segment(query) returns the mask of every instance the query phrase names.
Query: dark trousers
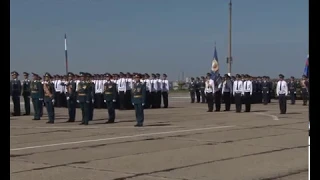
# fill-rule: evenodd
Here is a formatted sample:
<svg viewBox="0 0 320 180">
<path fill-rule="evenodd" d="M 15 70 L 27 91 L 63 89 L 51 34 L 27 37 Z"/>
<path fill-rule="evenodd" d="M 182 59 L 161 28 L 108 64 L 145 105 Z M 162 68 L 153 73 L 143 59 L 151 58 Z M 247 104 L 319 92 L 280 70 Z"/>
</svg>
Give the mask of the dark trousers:
<svg viewBox="0 0 320 180">
<path fill-rule="evenodd" d="M 20 96 L 18 96 L 14 95 L 13 97 L 12 95 L 12 98 L 14 109 L 13 115 L 16 116 L 20 116 L 21 115 L 20 102 Z"/>
<path fill-rule="evenodd" d="M 40 115 L 40 109 L 41 105 L 39 105 L 43 102 L 38 99 L 40 98 L 32 98 L 32 100 L 34 111 L 34 120 L 39 120 L 41 116 Z"/>
<path fill-rule="evenodd" d="M 59 92 L 55 92 L 55 107 L 61 107 L 61 93 Z"/>
<path fill-rule="evenodd" d="M 145 105 L 144 106 L 145 109 L 150 108 L 150 104 L 151 106 L 150 102 L 151 96 L 150 98 L 151 94 L 150 91 L 146 91 Z"/>
<path fill-rule="evenodd" d="M 269 103 L 269 93 L 266 92 L 268 91 L 263 91 L 262 94 L 263 104 L 266 105 Z"/>
<path fill-rule="evenodd" d="M 201 89 L 200 94 L 201 92 L 201 102 L 204 103 L 206 102 L 206 96 L 204 90 L 205 89 Z"/>
<path fill-rule="evenodd" d="M 209 112 L 213 111 L 213 100 L 214 96 L 213 98 L 213 93 L 206 93 L 206 99 L 208 106 L 208 111 L 211 111 Z"/>
<path fill-rule="evenodd" d="M 50 100 L 46 100 L 45 103 L 46 108 L 48 116 L 49 122 L 54 122 L 55 118 L 54 111 L 54 105 L 52 101 L 53 100 L 48 99 Z"/>
<path fill-rule="evenodd" d="M 241 93 L 235 93 L 234 98 L 236 110 L 236 112 L 241 112 L 242 106 L 242 102 L 241 101 L 242 97 Z"/>
<path fill-rule="evenodd" d="M 119 108 L 120 110 L 124 110 L 125 106 L 125 95 L 124 91 L 119 91 Z"/>
<path fill-rule="evenodd" d="M 196 90 L 196 95 L 197 103 L 201 102 L 200 101 L 200 90 Z"/>
<path fill-rule="evenodd" d="M 39 100 L 40 105 L 39 103 L 39 109 L 40 117 L 44 116 L 43 115 L 43 114 L 44 101 L 43 100 Z"/>
<path fill-rule="evenodd" d="M 69 121 L 75 121 L 76 111 L 76 101 L 72 99 L 68 99 L 70 100 L 67 100 L 67 104 L 69 117 Z"/>
<path fill-rule="evenodd" d="M 302 95 L 303 105 L 307 105 L 308 97 L 308 92 L 306 88 L 302 88 Z"/>
<path fill-rule="evenodd" d="M 252 98 L 250 94 L 250 92 L 245 92 L 244 95 L 245 110 L 245 112 L 250 112 L 251 108 L 251 104 Z"/>
<path fill-rule="evenodd" d="M 157 98 L 156 106 L 157 108 L 161 108 L 161 91 L 157 91 L 156 94 L 156 100 Z"/>
<path fill-rule="evenodd" d="M 221 107 L 221 91 L 219 90 L 220 91 L 216 91 L 214 96 L 215 106 L 216 107 L 216 111 L 220 111 Z"/>
<path fill-rule="evenodd" d="M 114 104 L 112 100 L 108 101 L 106 101 L 106 103 L 108 111 L 108 117 L 109 115 L 108 120 L 108 121 L 113 122 L 114 122 L 115 118 L 115 111 Z"/>
<path fill-rule="evenodd" d="M 88 108 L 89 110 L 88 115 L 88 119 L 89 121 L 93 120 L 94 106 L 94 102 L 93 104 L 91 100 L 88 104 Z"/>
<path fill-rule="evenodd" d="M 136 117 L 137 124 L 139 125 L 143 125 L 144 119 L 144 110 L 142 104 L 134 104 L 135 113 Z"/>
<path fill-rule="evenodd" d="M 67 107 L 66 93 L 65 95 L 65 93 L 61 93 L 60 95 L 61 97 L 60 101 L 61 101 L 60 105 L 62 106 L 60 107 Z"/>
<path fill-rule="evenodd" d="M 95 97 L 94 107 L 99 109 L 102 108 L 103 102 L 103 97 L 101 93 L 97 93 L 96 92 Z"/>
<path fill-rule="evenodd" d="M 24 100 L 25 113 L 26 115 L 30 115 L 30 97 L 28 96 L 23 96 Z"/>
<path fill-rule="evenodd" d="M 167 108 L 168 106 L 168 92 L 162 92 L 162 96 L 163 100 L 164 108 Z"/>
<path fill-rule="evenodd" d="M 196 102 L 195 101 L 195 91 L 190 91 L 191 104 L 192 103 Z"/>
<path fill-rule="evenodd" d="M 124 96 L 125 100 L 124 99 L 125 102 L 125 108 L 128 109 L 132 109 L 133 107 L 131 101 L 131 90 L 127 90 L 125 94 L 125 98 Z"/>
<path fill-rule="evenodd" d="M 150 97 L 150 101 L 152 108 L 156 108 L 157 104 L 156 106 L 156 92 L 151 92 Z"/>
<path fill-rule="evenodd" d="M 225 105 L 225 111 L 230 111 L 231 101 L 231 96 L 230 92 L 224 92 L 223 94 L 223 98 Z"/>
<path fill-rule="evenodd" d="M 82 123 L 84 124 L 88 124 L 89 118 L 89 110 L 90 112 L 89 107 L 89 103 L 85 102 L 81 102 L 79 103 L 82 113 Z"/>
<path fill-rule="evenodd" d="M 290 95 L 291 104 L 295 104 L 296 95 L 293 90 L 292 92 L 291 90 Z"/>
<path fill-rule="evenodd" d="M 280 112 L 281 114 L 285 114 L 286 112 L 287 106 L 286 108 L 287 102 L 287 100 L 285 94 L 279 94 L 279 104 Z"/>
</svg>

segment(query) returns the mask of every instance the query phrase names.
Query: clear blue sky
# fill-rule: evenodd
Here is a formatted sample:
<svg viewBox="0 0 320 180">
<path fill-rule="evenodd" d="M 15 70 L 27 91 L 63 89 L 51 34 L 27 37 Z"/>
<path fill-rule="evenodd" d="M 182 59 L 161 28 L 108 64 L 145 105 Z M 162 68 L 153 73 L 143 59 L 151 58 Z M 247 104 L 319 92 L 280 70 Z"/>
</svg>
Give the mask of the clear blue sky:
<svg viewBox="0 0 320 180">
<path fill-rule="evenodd" d="M 227 70 L 226 60 L 228 43 L 228 0 L 45 0 L 11 0 L 10 37 L 10 70 L 36 72 L 41 74 L 48 71 L 54 73 L 65 73 L 64 52 L 64 33 L 67 33 L 68 39 L 69 70 L 76 73 L 83 71 L 94 73 L 117 72 L 166 72 L 171 80 L 177 80 L 183 70 L 185 76 L 196 76 L 204 74 L 210 70 L 213 53 L 214 42 L 216 42 L 220 66 L 220 73 L 224 74 Z M 287 77 L 292 75 L 300 77 L 303 72 L 305 61 L 308 51 L 308 1 L 300 0 L 233 0 L 233 73 L 246 73 L 254 75 L 268 75 L 275 77 L 281 72 Z"/>
</svg>

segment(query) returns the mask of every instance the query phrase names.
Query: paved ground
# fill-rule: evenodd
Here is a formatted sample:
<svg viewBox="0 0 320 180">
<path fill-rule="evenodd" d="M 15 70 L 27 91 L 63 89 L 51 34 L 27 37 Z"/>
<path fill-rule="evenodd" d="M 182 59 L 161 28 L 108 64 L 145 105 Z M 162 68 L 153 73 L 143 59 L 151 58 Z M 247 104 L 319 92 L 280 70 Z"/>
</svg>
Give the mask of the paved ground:
<svg viewBox="0 0 320 180">
<path fill-rule="evenodd" d="M 298 101 L 296 106 L 288 105 L 288 113 L 280 116 L 277 104 L 273 103 L 266 106 L 260 105 L 253 105 L 251 113 L 242 113 L 228 112 L 210 113 L 206 112 L 206 104 L 190 104 L 187 98 L 179 97 L 170 99 L 171 109 L 145 110 L 145 128 L 134 128 L 134 111 L 117 111 L 117 123 L 110 125 L 104 124 L 106 117 L 106 110 L 95 110 L 95 120 L 88 126 L 81 126 L 76 123 L 66 123 L 66 109 L 56 109 L 57 119 L 55 125 L 46 125 L 47 117 L 40 121 L 31 121 L 31 117 L 12 117 L 10 140 L 11 178 L 15 180 L 57 180 L 165 180 L 267 180 L 272 179 L 295 180 L 306 180 L 308 176 L 308 129 L 307 116 L 308 109 Z M 79 121 L 80 111 L 76 113 Z"/>
</svg>

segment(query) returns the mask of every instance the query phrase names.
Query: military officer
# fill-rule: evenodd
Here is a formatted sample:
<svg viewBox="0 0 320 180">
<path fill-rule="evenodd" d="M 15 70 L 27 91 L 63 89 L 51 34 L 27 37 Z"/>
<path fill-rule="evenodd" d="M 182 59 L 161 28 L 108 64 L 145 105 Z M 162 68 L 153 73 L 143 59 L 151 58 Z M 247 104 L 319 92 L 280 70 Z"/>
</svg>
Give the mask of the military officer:
<svg viewBox="0 0 320 180">
<path fill-rule="evenodd" d="M 285 114 L 287 109 L 286 104 L 287 106 L 287 101 L 286 97 L 288 94 L 288 87 L 286 81 L 284 81 L 284 75 L 280 74 L 279 77 L 279 81 L 278 81 L 276 89 L 276 93 L 279 98 L 279 104 L 280 110 L 280 114 Z"/>
<path fill-rule="evenodd" d="M 301 83 L 300 81 L 301 85 L 301 91 L 303 103 L 304 106 L 306 106 L 308 101 L 308 96 L 309 92 L 308 94 L 309 85 L 309 81 L 308 81 L 306 76 L 304 74 L 302 77 Z"/>
<path fill-rule="evenodd" d="M 53 80 L 54 85 L 55 89 L 55 107 L 62 107 L 62 96 L 63 86 L 61 85 L 62 81 L 60 76 L 58 75 L 56 75 L 54 76 L 55 80 Z"/>
<path fill-rule="evenodd" d="M 53 84 L 51 80 L 52 76 L 48 73 L 45 73 L 44 77 L 45 77 L 43 84 L 44 98 L 44 102 L 47 110 L 48 118 L 49 119 L 47 123 L 48 124 L 53 124 L 55 119 L 54 106 L 55 99 L 54 98 L 55 94 L 55 90 L 54 83 Z"/>
<path fill-rule="evenodd" d="M 40 117 L 44 116 L 43 115 L 43 108 L 45 104 L 44 103 L 43 98 L 42 98 L 41 97 L 39 110 L 40 114 Z M 43 90 L 43 82 L 44 82 L 41 77 L 42 76 L 38 76 L 40 82 L 42 87 L 42 92 Z M 43 97 L 43 94 L 42 96 Z"/>
<path fill-rule="evenodd" d="M 120 72 L 120 77 L 117 81 L 117 86 L 119 98 L 118 104 L 119 102 L 119 108 L 120 110 L 124 110 L 125 108 L 125 102 L 126 104 L 125 100 L 126 86 L 126 84 L 124 74 L 123 72 Z"/>
<path fill-rule="evenodd" d="M 136 123 L 135 127 L 142 127 L 144 122 L 144 108 L 143 108 L 145 100 L 146 92 L 145 86 L 144 84 L 140 82 L 141 75 L 140 74 L 136 74 L 135 77 L 135 82 L 133 86 L 132 93 L 132 97 L 131 101 L 135 109 L 135 112 L 137 124 Z"/>
<path fill-rule="evenodd" d="M 162 87 L 162 94 L 163 102 L 164 106 L 162 107 L 167 108 L 168 108 L 168 101 L 169 85 L 169 81 L 167 79 L 167 74 L 163 74 L 162 77 L 163 75 L 162 83 L 161 81 Z"/>
<path fill-rule="evenodd" d="M 116 102 L 116 84 L 111 81 L 111 74 L 106 73 L 108 74 L 104 75 L 106 76 L 106 82 L 105 82 L 103 87 L 104 101 L 106 103 L 108 111 L 108 116 L 109 114 L 108 121 L 105 123 L 114 123 L 115 119 L 115 113 L 114 102 Z"/>
<path fill-rule="evenodd" d="M 12 73 L 11 71 L 12 79 L 10 82 L 10 94 L 12 97 L 12 99 L 14 107 L 14 112 L 11 114 L 14 116 L 19 116 L 21 115 L 20 104 L 20 99 L 22 87 L 21 89 L 21 83 L 19 79 L 18 80 L 19 73 L 15 71 L 13 71 Z"/>
<path fill-rule="evenodd" d="M 194 103 L 195 101 L 195 96 L 196 84 L 193 77 L 191 77 L 191 81 L 189 85 L 189 89 L 188 87 L 190 93 L 191 101 L 191 103 Z"/>
<path fill-rule="evenodd" d="M 236 79 L 233 84 L 233 94 L 236 108 L 236 112 L 239 113 L 241 112 L 242 104 L 241 100 L 244 94 L 243 81 L 242 82 L 241 77 L 238 73 L 236 76 Z"/>
<path fill-rule="evenodd" d="M 90 94 L 91 93 L 89 87 L 90 89 L 90 85 L 85 81 L 86 75 L 84 72 L 80 72 L 80 80 L 78 84 L 76 89 L 77 91 L 77 102 L 78 102 L 82 112 L 82 123 L 81 121 L 80 125 L 88 125 L 90 109 L 89 106 L 90 101 L 92 101 Z"/>
<path fill-rule="evenodd" d="M 206 80 L 204 76 L 201 76 L 200 85 L 200 89 L 201 99 L 201 103 L 206 103 L 206 98 L 205 93 L 204 89 L 205 91 L 205 84 Z"/>
<path fill-rule="evenodd" d="M 213 104 L 215 88 L 214 80 L 210 79 L 211 75 L 210 73 L 207 73 L 205 85 L 205 90 L 206 98 L 208 99 L 206 99 L 208 106 L 208 111 L 206 112 L 213 112 Z"/>
<path fill-rule="evenodd" d="M 128 109 L 128 110 L 134 108 L 132 107 L 131 98 L 131 92 L 133 84 L 133 82 L 132 75 L 128 72 L 127 72 L 125 80 L 126 87 L 125 100 L 125 108 Z"/>
<path fill-rule="evenodd" d="M 269 95 L 270 89 L 268 88 L 270 88 L 269 84 L 267 80 L 267 76 L 263 76 L 263 79 L 261 84 L 262 92 L 262 100 L 264 105 L 267 105 L 269 102 Z"/>
<path fill-rule="evenodd" d="M 268 87 L 269 91 L 268 96 L 268 103 L 271 103 L 271 99 L 273 98 L 274 91 L 273 86 L 273 82 L 271 81 L 269 76 L 266 76 Z"/>
<path fill-rule="evenodd" d="M 290 81 L 288 83 L 289 91 L 290 95 L 291 105 L 294 105 L 295 104 L 296 94 L 296 85 L 295 78 L 292 76 L 291 75 Z"/>
<path fill-rule="evenodd" d="M 68 81 L 66 85 L 67 90 L 66 94 L 66 98 L 67 102 L 68 112 L 69 118 L 67 122 L 73 122 L 75 121 L 76 113 L 76 90 L 77 84 L 75 80 L 74 79 L 74 74 L 71 72 L 69 72 L 68 75 Z"/>
<path fill-rule="evenodd" d="M 22 73 L 24 74 L 24 79 L 22 83 L 22 95 L 24 99 L 25 107 L 25 114 L 23 115 L 30 115 L 30 98 L 31 92 L 30 85 L 31 81 L 28 79 L 29 75 L 30 74 L 26 72 Z"/>
<path fill-rule="evenodd" d="M 161 108 L 161 98 L 162 86 L 162 82 L 161 77 L 159 73 L 156 73 L 156 82 L 157 86 L 156 97 L 156 108 Z"/>
<path fill-rule="evenodd" d="M 145 107 L 145 109 L 150 108 L 151 103 L 150 102 L 151 98 L 152 99 L 150 91 L 151 91 L 151 80 L 149 79 L 150 77 L 148 73 L 145 73 L 143 82 L 145 83 L 146 89 L 146 97 L 144 109 Z"/>
<path fill-rule="evenodd" d="M 214 100 L 215 105 L 216 109 L 215 112 L 219 112 L 221 108 L 221 99 L 222 91 L 221 93 L 222 86 L 222 82 L 221 82 L 222 80 L 219 74 L 218 76 L 215 80 L 215 85 Z"/>
<path fill-rule="evenodd" d="M 94 93 L 95 98 L 94 98 L 95 100 L 94 107 L 100 109 L 102 106 L 103 98 L 102 94 L 103 88 L 103 84 L 104 84 L 101 78 L 101 75 L 97 74 L 94 75 L 94 80 L 93 80 L 95 87 L 94 85 L 95 91 L 95 95 Z"/>
<path fill-rule="evenodd" d="M 225 105 L 225 110 L 223 111 L 230 111 L 231 100 L 232 90 L 233 90 L 232 81 L 230 80 L 230 76 L 227 74 L 225 74 L 224 77 L 225 77 L 225 81 L 223 83 L 222 88 L 222 92 L 223 98 Z"/>
<path fill-rule="evenodd" d="M 198 103 L 200 103 L 200 94 L 201 96 L 200 91 L 200 78 L 198 77 L 196 77 L 195 83 L 195 87 L 196 101 Z"/>
<path fill-rule="evenodd" d="M 33 75 L 33 81 L 32 81 L 30 86 L 31 92 L 31 97 L 34 110 L 34 116 L 33 120 L 40 120 L 41 115 L 41 111 L 40 108 L 42 108 L 43 96 L 43 86 L 41 82 L 40 81 L 40 76 L 38 74 L 32 73 Z"/>
<path fill-rule="evenodd" d="M 93 81 L 93 77 L 90 73 L 86 73 L 87 75 L 87 84 L 88 84 L 90 100 L 88 106 L 89 104 L 89 112 L 88 119 L 89 121 L 93 120 L 94 106 L 95 98 L 94 94 L 95 96 L 95 85 Z"/>
<path fill-rule="evenodd" d="M 250 79 L 250 76 L 249 75 L 245 75 L 245 80 L 243 84 L 244 88 L 244 98 L 245 108 L 245 112 L 250 112 L 251 108 L 251 104 L 252 98 L 253 88 L 252 83 Z"/>
</svg>

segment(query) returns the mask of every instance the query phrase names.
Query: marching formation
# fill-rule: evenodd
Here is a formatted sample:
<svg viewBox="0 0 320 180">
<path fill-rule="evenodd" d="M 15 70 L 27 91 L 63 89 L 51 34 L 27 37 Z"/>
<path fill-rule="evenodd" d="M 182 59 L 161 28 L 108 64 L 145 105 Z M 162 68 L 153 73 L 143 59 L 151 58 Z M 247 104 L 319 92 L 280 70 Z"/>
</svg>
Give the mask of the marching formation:
<svg viewBox="0 0 320 180">
<path fill-rule="evenodd" d="M 129 73 L 125 74 L 121 72 L 118 74 L 108 74 L 92 75 L 89 73 L 80 72 L 79 75 L 70 72 L 67 76 L 61 76 L 57 75 L 53 76 L 49 73 L 45 73 L 42 79 L 37 73 L 32 73 L 33 79 L 29 80 L 29 73 L 23 72 L 24 80 L 21 81 L 18 79 L 19 73 L 15 71 L 11 73 L 12 79 L 10 82 L 10 93 L 14 106 L 13 116 L 20 116 L 20 96 L 22 95 L 24 100 L 26 115 L 30 115 L 30 100 L 31 98 L 34 110 L 34 116 L 33 120 L 41 120 L 43 105 L 46 107 L 49 119 L 48 124 L 53 124 L 55 119 L 54 107 L 67 107 L 69 116 L 68 122 L 74 122 L 76 117 L 76 109 L 78 105 L 82 112 L 82 120 L 81 125 L 87 125 L 93 118 L 93 113 L 95 108 L 107 108 L 109 116 L 107 123 L 114 123 L 116 116 L 115 109 L 123 110 L 128 109 L 135 109 L 137 123 L 135 126 L 139 127 L 143 126 L 144 118 L 144 109 L 153 108 L 160 108 L 163 101 L 163 108 L 168 108 L 168 102 L 169 82 L 165 73 L 161 77 L 159 73 L 155 74 L 151 74 L 151 78 L 147 73 L 143 74 L 135 73 L 131 74 Z"/>
</svg>

